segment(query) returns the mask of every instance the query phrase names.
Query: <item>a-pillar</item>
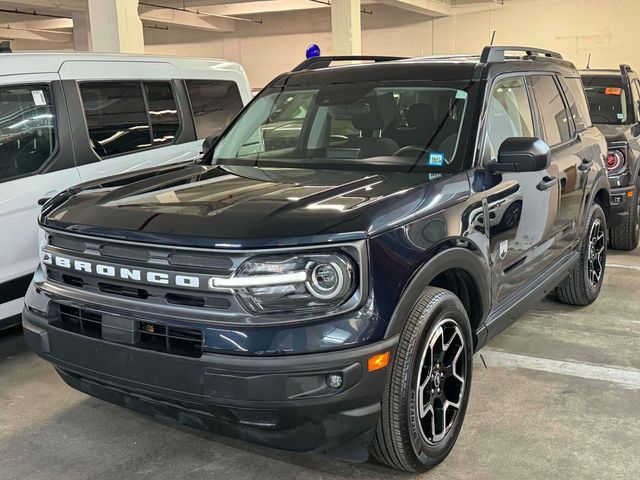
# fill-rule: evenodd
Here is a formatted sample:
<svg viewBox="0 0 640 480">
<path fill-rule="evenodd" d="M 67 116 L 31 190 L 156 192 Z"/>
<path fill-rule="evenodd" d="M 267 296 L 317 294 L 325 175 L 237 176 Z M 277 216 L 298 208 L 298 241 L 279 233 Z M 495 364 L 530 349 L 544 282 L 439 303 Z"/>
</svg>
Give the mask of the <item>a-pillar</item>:
<svg viewBox="0 0 640 480">
<path fill-rule="evenodd" d="M 361 11 L 360 0 L 332 0 L 331 5 L 332 31 L 332 53 L 335 55 L 361 55 Z"/>
<path fill-rule="evenodd" d="M 88 4 L 92 49 L 97 52 L 132 53 L 144 53 L 144 45 L 143 28 L 138 12 L 138 0 L 88 0 Z"/>
</svg>

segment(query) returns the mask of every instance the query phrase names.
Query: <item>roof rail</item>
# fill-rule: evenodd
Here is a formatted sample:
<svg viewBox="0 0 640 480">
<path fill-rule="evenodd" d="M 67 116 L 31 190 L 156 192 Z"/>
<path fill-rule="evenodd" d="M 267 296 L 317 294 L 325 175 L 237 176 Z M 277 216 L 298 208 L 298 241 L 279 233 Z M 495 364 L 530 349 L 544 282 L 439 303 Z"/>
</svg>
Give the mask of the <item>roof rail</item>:
<svg viewBox="0 0 640 480">
<path fill-rule="evenodd" d="M 624 76 L 625 75 L 631 72 L 633 72 L 633 70 L 629 65 L 625 64 L 621 64 L 620 67 L 621 74 Z"/>
<path fill-rule="evenodd" d="M 500 62 L 505 61 L 505 52 L 516 51 L 525 52 L 527 56 L 537 55 L 557 59 L 564 59 L 560 53 L 533 47 L 521 46 L 488 46 L 483 49 L 481 56 L 481 63 Z"/>
<path fill-rule="evenodd" d="M 294 72 L 309 70 L 313 70 L 323 68 L 327 68 L 332 62 L 341 61 L 373 61 L 374 63 L 405 59 L 407 57 L 379 56 L 350 56 L 324 56 L 314 57 L 306 60 L 301 63 L 291 71 Z"/>
</svg>

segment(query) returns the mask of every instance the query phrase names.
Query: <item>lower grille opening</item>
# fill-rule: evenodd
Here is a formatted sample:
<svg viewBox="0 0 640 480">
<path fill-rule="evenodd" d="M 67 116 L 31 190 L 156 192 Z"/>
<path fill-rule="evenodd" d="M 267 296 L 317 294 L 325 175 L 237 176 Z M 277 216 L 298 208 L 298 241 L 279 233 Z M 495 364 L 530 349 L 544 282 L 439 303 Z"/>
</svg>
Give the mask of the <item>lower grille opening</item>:
<svg viewBox="0 0 640 480">
<path fill-rule="evenodd" d="M 112 294 L 130 297 L 143 299 L 147 299 L 149 295 L 147 291 L 143 289 L 110 284 L 106 283 L 100 282 L 98 284 L 98 288 L 102 293 Z"/>
<path fill-rule="evenodd" d="M 59 319 L 61 324 L 67 329 L 90 336 L 97 337 L 101 337 L 101 326 L 102 320 L 101 315 L 92 312 L 88 312 L 75 307 L 60 305 L 59 310 Z"/>
<path fill-rule="evenodd" d="M 106 316 L 103 323 L 103 315 L 78 308 L 60 304 L 58 308 L 58 318 L 55 324 L 66 330 L 116 343 L 122 343 L 136 347 L 176 355 L 198 358 L 202 356 L 203 335 L 201 331 L 197 329 L 171 326 L 157 322 L 150 322 L 118 317 L 116 322 L 113 316 Z"/>
<path fill-rule="evenodd" d="M 198 307 L 205 307 L 206 303 L 204 297 L 190 295 L 169 293 L 165 295 L 165 300 L 169 303 L 183 305 Z"/>
<path fill-rule="evenodd" d="M 84 285 L 84 281 L 79 277 L 74 276 L 65 274 L 64 275 L 63 273 L 62 278 L 63 283 L 76 287 L 80 288 Z"/>
</svg>

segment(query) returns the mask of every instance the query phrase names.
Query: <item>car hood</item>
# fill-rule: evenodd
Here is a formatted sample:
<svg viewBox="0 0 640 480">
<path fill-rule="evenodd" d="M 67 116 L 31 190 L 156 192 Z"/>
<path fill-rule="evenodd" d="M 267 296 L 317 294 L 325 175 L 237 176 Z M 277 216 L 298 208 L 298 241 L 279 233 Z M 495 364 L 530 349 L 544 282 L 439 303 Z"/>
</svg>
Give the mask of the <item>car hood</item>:
<svg viewBox="0 0 640 480">
<path fill-rule="evenodd" d="M 83 185 L 66 192 L 46 206 L 41 221 L 44 226 L 76 233 L 134 241 L 203 247 L 238 248 L 344 241 L 362 238 L 463 200 L 469 196 L 469 183 L 466 174 L 442 175 L 422 173 L 373 172 L 230 166 L 190 165 L 158 173 L 124 175 Z"/>
</svg>

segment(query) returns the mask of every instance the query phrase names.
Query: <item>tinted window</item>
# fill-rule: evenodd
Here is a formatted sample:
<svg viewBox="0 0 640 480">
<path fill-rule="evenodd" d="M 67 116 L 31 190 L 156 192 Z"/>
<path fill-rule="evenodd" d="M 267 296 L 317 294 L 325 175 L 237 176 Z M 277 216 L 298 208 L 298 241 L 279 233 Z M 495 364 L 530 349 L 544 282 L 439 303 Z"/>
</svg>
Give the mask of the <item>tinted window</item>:
<svg viewBox="0 0 640 480">
<path fill-rule="evenodd" d="M 507 139 L 513 137 L 530 137 L 534 136 L 532 113 L 525 83 L 523 77 L 514 77 L 497 81 L 492 91 L 491 98 L 489 102 L 485 142 L 482 158 L 484 164 L 497 160 L 497 154 L 502 143 Z"/>
<path fill-rule="evenodd" d="M 153 146 L 169 144 L 174 141 L 180 127 L 178 112 L 172 88 L 170 84 L 166 82 L 151 82 L 145 84 L 145 88 L 149 110 L 149 115 L 153 136 Z"/>
<path fill-rule="evenodd" d="M 560 82 L 564 89 L 566 98 L 567 98 L 577 131 L 581 131 L 591 126 L 588 104 L 581 79 L 579 78 L 565 78 L 566 82 Z"/>
<path fill-rule="evenodd" d="M 628 121 L 627 94 L 622 83 L 622 79 L 620 75 L 583 75 L 583 81 L 589 105 L 590 113 L 593 122 L 597 124 L 624 124 Z"/>
<path fill-rule="evenodd" d="M 56 147 L 55 118 L 49 86 L 45 85 L 14 86 L 0 87 L 0 182 L 16 177 L 35 172 L 40 169 L 52 155 Z"/>
<path fill-rule="evenodd" d="M 548 75 L 543 76 L 535 76 L 531 77 L 531 81 L 535 98 L 543 121 L 545 134 L 544 139 L 548 145 L 553 146 L 562 143 L 571 139 L 572 135 L 571 127 L 563 99 L 553 77 Z"/>
<path fill-rule="evenodd" d="M 194 117 L 197 137 L 203 139 L 211 135 L 219 134 L 244 106 L 236 83 L 231 81 L 187 80 L 186 85 Z"/>
<path fill-rule="evenodd" d="M 468 111 L 468 82 L 449 82 L 441 81 L 404 84 L 400 82 L 363 82 L 347 84 L 309 85 L 303 88 L 273 88 L 262 93 L 252 103 L 219 142 L 214 152 L 213 161 L 228 164 L 244 164 L 251 162 L 265 167 L 274 163 L 310 167 L 344 169 L 355 168 L 378 168 L 399 171 L 427 170 L 434 173 L 459 170 L 462 156 L 457 154 L 459 143 L 469 137 L 461 134 Z"/>
<path fill-rule="evenodd" d="M 104 82 L 94 83 L 89 82 L 79 84 L 90 138 L 93 148 L 99 156 L 104 157 L 131 152 L 151 147 L 149 123 L 143 93 L 141 82 Z"/>
</svg>

